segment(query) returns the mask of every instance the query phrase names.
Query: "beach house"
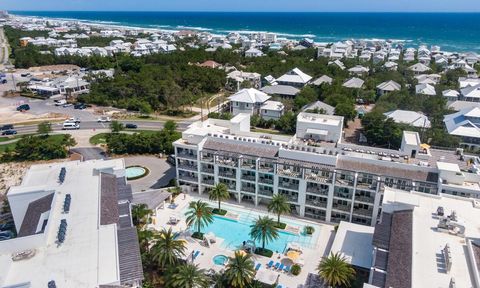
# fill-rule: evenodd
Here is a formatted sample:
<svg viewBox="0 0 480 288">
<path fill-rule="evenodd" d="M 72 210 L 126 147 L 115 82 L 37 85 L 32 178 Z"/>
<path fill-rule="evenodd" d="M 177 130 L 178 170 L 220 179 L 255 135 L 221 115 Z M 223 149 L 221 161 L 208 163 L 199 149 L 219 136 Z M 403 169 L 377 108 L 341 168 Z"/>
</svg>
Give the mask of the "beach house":
<svg viewBox="0 0 480 288">
<path fill-rule="evenodd" d="M 312 77 L 306 74 L 299 69 L 298 68 L 294 68 L 276 79 L 276 82 L 280 85 L 286 85 L 295 87 L 300 88 L 306 85 L 312 78 Z"/>
<path fill-rule="evenodd" d="M 271 98 L 270 96 L 265 93 L 253 88 L 243 89 L 239 91 L 233 95 L 229 97 L 231 113 L 234 115 L 237 115 L 241 113 L 244 113 L 252 115 L 255 114 L 260 114 L 260 110 L 264 103 Z"/>
<path fill-rule="evenodd" d="M 381 96 L 382 95 L 389 92 L 397 91 L 401 90 L 401 85 L 398 83 L 392 80 L 388 80 L 390 81 L 383 82 L 376 87 L 377 89 L 377 95 Z"/>
<path fill-rule="evenodd" d="M 461 139 L 461 145 L 476 150 L 480 149 L 480 107 L 469 107 L 464 109 L 463 109 L 458 112 L 444 116 L 444 121 L 446 128 L 449 134 L 460 137 Z"/>
<path fill-rule="evenodd" d="M 363 86 L 364 82 L 365 81 L 359 78 L 353 77 L 345 81 L 342 85 L 343 87 L 355 89 L 361 89 Z"/>
<path fill-rule="evenodd" d="M 461 100 L 465 101 L 476 102 L 480 102 L 480 84 L 479 84 L 472 86 L 468 86 L 460 90 L 461 96 L 460 95 Z"/>
<path fill-rule="evenodd" d="M 404 124 L 419 128 L 429 128 L 431 127 L 431 123 L 428 118 L 428 117 L 423 114 L 419 112 L 403 110 L 395 110 L 384 113 L 384 115 L 388 118 L 392 119 L 395 123 Z"/>
<path fill-rule="evenodd" d="M 435 96 L 436 94 L 436 92 L 435 87 L 429 84 L 419 84 L 415 86 L 416 95 L 417 94 L 422 95 Z"/>
</svg>

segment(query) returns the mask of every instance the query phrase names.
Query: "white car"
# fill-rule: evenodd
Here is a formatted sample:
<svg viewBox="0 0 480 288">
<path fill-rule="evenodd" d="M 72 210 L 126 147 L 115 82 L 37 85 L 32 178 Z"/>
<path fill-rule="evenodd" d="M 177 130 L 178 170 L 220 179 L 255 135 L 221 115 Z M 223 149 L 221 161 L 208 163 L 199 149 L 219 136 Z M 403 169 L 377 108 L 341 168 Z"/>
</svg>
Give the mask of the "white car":
<svg viewBox="0 0 480 288">
<path fill-rule="evenodd" d="M 78 118 L 70 118 L 66 120 L 65 119 L 64 123 L 77 123 L 75 124 L 81 123 L 80 119 Z"/>
<path fill-rule="evenodd" d="M 101 123 L 110 122 L 111 122 L 111 121 L 110 117 L 102 117 L 98 118 L 97 122 Z"/>
<path fill-rule="evenodd" d="M 55 106 L 62 106 L 68 103 L 67 102 L 67 101 L 63 99 L 59 100 L 55 100 Z"/>
</svg>

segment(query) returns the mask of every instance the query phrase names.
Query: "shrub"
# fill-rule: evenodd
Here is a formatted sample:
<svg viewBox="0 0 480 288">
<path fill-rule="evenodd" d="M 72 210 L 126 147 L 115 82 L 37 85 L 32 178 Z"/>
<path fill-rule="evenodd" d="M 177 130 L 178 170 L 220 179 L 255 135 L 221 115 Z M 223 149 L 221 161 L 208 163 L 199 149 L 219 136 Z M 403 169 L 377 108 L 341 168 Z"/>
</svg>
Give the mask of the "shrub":
<svg viewBox="0 0 480 288">
<path fill-rule="evenodd" d="M 194 232 L 191 237 L 196 239 L 203 240 L 204 238 L 204 234 L 200 232 Z"/>
<path fill-rule="evenodd" d="M 213 210 L 212 208 L 212 213 L 215 214 L 223 216 L 227 214 L 227 210 L 221 209 L 219 210 L 218 208 L 214 208 Z"/>
<path fill-rule="evenodd" d="M 274 252 L 268 249 L 257 248 L 256 247 L 255 254 L 267 257 L 272 257 L 273 253 Z"/>
<path fill-rule="evenodd" d="M 292 274 L 296 276 L 300 274 L 301 270 L 301 266 L 297 265 L 299 264 L 294 264 L 293 266 L 292 264 L 291 270 L 290 270 Z"/>
<path fill-rule="evenodd" d="M 305 226 L 304 231 L 305 234 L 307 235 L 311 235 L 313 234 L 315 230 L 314 227 L 310 226 Z"/>
<path fill-rule="evenodd" d="M 285 229 L 287 224 L 282 222 L 278 223 L 279 222 L 275 222 L 274 226 L 278 229 L 284 230 Z"/>
</svg>

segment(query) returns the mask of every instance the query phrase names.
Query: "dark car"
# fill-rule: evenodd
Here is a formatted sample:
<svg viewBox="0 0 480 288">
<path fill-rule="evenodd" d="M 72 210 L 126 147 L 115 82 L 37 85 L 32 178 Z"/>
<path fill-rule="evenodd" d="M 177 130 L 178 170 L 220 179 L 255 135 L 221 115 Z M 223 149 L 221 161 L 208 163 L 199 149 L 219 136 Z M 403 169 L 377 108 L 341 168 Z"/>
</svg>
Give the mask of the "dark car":
<svg viewBox="0 0 480 288">
<path fill-rule="evenodd" d="M 167 157 L 167 162 L 174 166 L 175 166 L 175 161 L 176 163 L 175 158 L 175 154 L 172 154 Z"/>
<path fill-rule="evenodd" d="M 136 124 L 128 123 L 125 125 L 125 128 L 130 129 L 136 129 L 138 126 Z"/>
<path fill-rule="evenodd" d="M 15 127 L 11 124 L 6 124 L 2 126 L 1 125 L 0 130 L 9 130 L 14 128 Z"/>
<path fill-rule="evenodd" d="M 26 111 L 30 110 L 30 106 L 28 104 L 24 104 L 19 106 L 15 109 L 18 111 Z"/>
<path fill-rule="evenodd" d="M 6 84 L 7 82 L 7 80 L 5 79 L 1 79 L 0 82 L 2 84 Z"/>
<path fill-rule="evenodd" d="M 5 130 L 7 131 L 3 131 L 2 134 L 3 135 L 13 135 L 17 134 L 17 131 L 15 130 Z"/>
<path fill-rule="evenodd" d="M 74 105 L 74 109 L 77 109 L 82 110 L 87 108 L 87 106 L 83 103 L 78 103 Z"/>
</svg>

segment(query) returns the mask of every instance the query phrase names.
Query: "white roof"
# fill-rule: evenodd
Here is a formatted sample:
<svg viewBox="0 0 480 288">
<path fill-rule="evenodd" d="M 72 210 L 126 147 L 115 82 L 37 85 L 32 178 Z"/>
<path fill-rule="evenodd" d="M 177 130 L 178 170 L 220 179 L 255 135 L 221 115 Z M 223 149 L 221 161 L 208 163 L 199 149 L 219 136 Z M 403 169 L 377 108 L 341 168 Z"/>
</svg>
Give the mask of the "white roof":
<svg viewBox="0 0 480 288">
<path fill-rule="evenodd" d="M 475 86 L 479 84 L 480 84 L 480 78 L 471 78 L 461 77 L 460 76 L 459 81 L 460 88 L 464 88 L 470 86 Z"/>
<path fill-rule="evenodd" d="M 392 80 L 390 80 L 385 82 L 384 82 L 378 85 L 377 88 L 377 89 L 385 91 L 396 91 L 401 90 L 401 85 L 398 83 Z"/>
<path fill-rule="evenodd" d="M 343 121 L 343 117 L 339 116 L 320 114 L 316 114 L 310 113 L 302 112 L 298 114 L 297 118 L 297 122 L 313 123 L 318 124 L 332 126 L 340 126 Z"/>
<path fill-rule="evenodd" d="M 312 78 L 312 77 L 306 74 L 299 69 L 298 68 L 294 68 L 277 79 L 277 82 L 283 82 L 294 83 L 305 84 L 309 82 Z"/>
<path fill-rule="evenodd" d="M 453 163 L 441 162 L 437 162 L 437 168 L 440 170 L 456 172 L 461 172 L 461 171 L 458 164 Z"/>
<path fill-rule="evenodd" d="M 344 82 L 342 85 L 343 86 L 347 88 L 362 88 L 363 84 L 364 84 L 364 80 L 363 80 L 359 78 L 353 77 Z"/>
<path fill-rule="evenodd" d="M 334 80 L 330 77 L 326 75 L 323 75 L 312 82 L 313 85 L 317 85 L 318 86 L 324 83 L 331 84 L 333 81 Z"/>
<path fill-rule="evenodd" d="M 261 109 L 275 111 L 283 111 L 284 107 L 283 103 L 278 101 L 274 101 L 268 100 L 270 101 L 266 101 L 261 107 Z"/>
<path fill-rule="evenodd" d="M 425 72 L 431 70 L 429 67 L 421 63 L 417 63 L 409 67 L 409 69 L 415 72 Z"/>
<path fill-rule="evenodd" d="M 422 143 L 421 142 L 418 132 L 410 131 L 403 131 L 403 138 L 406 144 L 413 146 L 418 146 Z"/>
<path fill-rule="evenodd" d="M 458 136 L 467 137 L 480 138 L 480 127 L 479 123 L 470 117 L 476 118 L 480 117 L 480 107 L 469 107 L 471 108 L 466 108 L 455 113 L 444 116 L 444 122 L 446 127 L 449 134 Z"/>
<path fill-rule="evenodd" d="M 100 225 L 100 174 L 93 171 L 103 169 L 114 173 L 124 171 L 124 163 L 122 159 L 104 161 L 98 160 L 82 162 L 76 161 L 35 165 L 30 168 L 23 179 L 21 186 L 11 187 L 8 193 L 8 197 L 12 203 L 32 203 L 28 199 L 34 200 L 39 198 L 31 198 L 43 191 L 51 191 L 55 192 L 44 233 L 9 240 L 0 242 L 0 286 L 4 287 L 25 282 L 30 282 L 31 287 L 45 287 L 50 280 L 54 280 L 58 287 L 97 287 L 102 284 L 119 283 L 119 260 L 116 224 Z M 32 258 L 20 261 L 10 261 L 11 253 L 33 248 L 37 251 Z M 64 243 L 59 246 L 55 243 L 61 219 L 66 219 L 68 224 L 66 237 Z M 69 214 L 62 213 L 64 200 L 67 193 L 71 194 L 72 200 Z M 64 183 L 60 185 L 58 179 L 61 167 L 65 167 L 67 172 Z"/>
<path fill-rule="evenodd" d="M 449 89 L 442 91 L 442 95 L 445 97 L 458 97 L 460 93 L 458 91 L 450 89 Z"/>
<path fill-rule="evenodd" d="M 384 113 L 385 116 L 394 120 L 394 122 L 399 123 L 407 124 L 416 127 L 426 128 L 430 128 L 431 124 L 427 116 L 426 116 L 421 113 L 412 111 L 402 110 L 395 110 Z"/>
<path fill-rule="evenodd" d="M 269 99 L 270 98 L 272 98 L 265 93 L 253 88 L 248 88 L 250 89 L 243 89 L 231 96 L 229 98 L 230 101 L 233 101 L 245 103 L 263 103 Z"/>
<path fill-rule="evenodd" d="M 389 62 L 386 62 L 383 66 L 387 68 L 391 68 L 396 67 L 399 65 L 396 63 L 391 61 L 387 61 Z"/>
<path fill-rule="evenodd" d="M 374 227 L 341 221 L 339 225 L 330 251 L 335 254 L 335 253 L 340 252 L 345 257 L 347 262 L 352 265 L 368 269 L 371 269 L 373 254 L 372 255 L 373 248 L 372 244 L 374 229 Z"/>
<path fill-rule="evenodd" d="M 457 100 L 458 101 L 454 101 L 448 105 L 448 108 L 457 111 L 459 111 L 463 109 L 474 107 L 480 107 L 480 102 L 465 101 L 461 101 Z"/>
<path fill-rule="evenodd" d="M 474 287 L 472 271 L 478 271 L 477 267 L 471 265 L 465 239 L 480 239 L 480 209 L 474 206 L 472 200 L 449 197 L 432 197 L 428 194 L 407 192 L 386 187 L 384 195 L 383 207 L 384 211 L 389 211 L 401 209 L 413 209 L 412 230 L 412 258 L 411 277 L 412 288 L 423 287 L 449 287 L 450 279 L 455 278 L 456 287 Z M 444 208 L 445 214 L 450 215 L 452 211 L 456 211 L 458 219 L 457 223 L 466 227 L 465 232 L 465 238 L 441 232 L 436 229 L 440 219 L 433 216 L 439 206 Z M 442 250 L 449 243 L 452 263 L 450 272 L 445 273 Z M 438 266 L 441 260 L 442 266 Z"/>
<path fill-rule="evenodd" d="M 420 94 L 433 96 L 437 94 L 436 93 L 435 89 L 432 85 L 428 84 L 420 84 L 416 85 L 416 94 Z"/>
<path fill-rule="evenodd" d="M 474 86 L 469 86 L 465 88 L 461 89 L 461 93 L 464 97 L 475 98 L 480 98 L 480 84 L 478 84 Z"/>
<path fill-rule="evenodd" d="M 356 66 L 349 69 L 348 70 L 349 72 L 356 73 L 367 73 L 369 72 L 369 68 L 359 65 Z"/>
</svg>

